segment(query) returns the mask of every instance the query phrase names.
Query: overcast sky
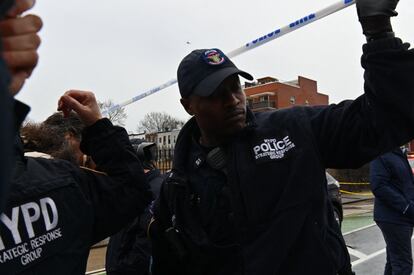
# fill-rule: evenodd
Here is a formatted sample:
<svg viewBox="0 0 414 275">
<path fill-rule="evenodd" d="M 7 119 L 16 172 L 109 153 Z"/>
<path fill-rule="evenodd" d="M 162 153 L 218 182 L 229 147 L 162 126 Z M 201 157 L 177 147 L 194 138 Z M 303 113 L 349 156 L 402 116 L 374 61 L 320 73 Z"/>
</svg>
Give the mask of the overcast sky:
<svg viewBox="0 0 414 275">
<path fill-rule="evenodd" d="M 39 0 L 32 12 L 41 16 L 44 24 L 41 34 L 40 62 L 33 75 L 19 95 L 19 99 L 31 105 L 32 110 L 29 116 L 32 120 L 42 121 L 56 109 L 56 103 L 60 95 L 68 89 L 80 89 L 94 91 L 99 100 L 111 99 L 119 103 L 176 77 L 176 69 L 181 59 L 193 49 L 216 47 L 228 52 L 293 21 L 336 2 L 338 0 L 321 0 L 317 1 L 295 0 L 280 1 L 270 0 L 212 0 L 208 1 L 190 0 Z M 300 75 L 316 80 L 320 92 L 328 94 L 332 103 L 354 98 L 361 94 L 363 85 L 360 63 L 361 46 L 364 40 L 354 6 L 345 9 L 237 57 L 233 60 L 238 67 L 249 72 L 256 78 L 271 76 L 284 80 L 294 80 Z M 138 121 L 151 111 L 164 111 L 180 119 L 188 118 L 179 101 L 178 89 L 176 85 L 126 107 L 128 117 L 126 127 L 130 131 L 135 131 Z M 397 10 L 401 14 L 392 21 L 397 35 L 407 42 L 414 42 L 414 17 L 414 0 L 402 0 Z"/>
</svg>

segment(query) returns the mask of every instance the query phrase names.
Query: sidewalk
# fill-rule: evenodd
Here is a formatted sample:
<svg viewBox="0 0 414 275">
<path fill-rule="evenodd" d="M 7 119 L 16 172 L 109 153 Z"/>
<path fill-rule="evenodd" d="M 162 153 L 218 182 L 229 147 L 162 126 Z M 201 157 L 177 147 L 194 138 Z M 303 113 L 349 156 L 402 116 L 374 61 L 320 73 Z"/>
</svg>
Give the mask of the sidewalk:
<svg viewBox="0 0 414 275">
<path fill-rule="evenodd" d="M 355 195 L 347 194 L 343 194 L 342 196 L 342 200 L 344 217 L 354 215 L 358 215 L 372 212 L 373 210 L 374 196 L 371 194 Z"/>
<path fill-rule="evenodd" d="M 344 205 L 361 201 L 368 200 L 373 200 L 374 198 L 373 194 L 370 192 L 353 193 L 341 190 L 342 200 L 342 204 Z"/>
</svg>

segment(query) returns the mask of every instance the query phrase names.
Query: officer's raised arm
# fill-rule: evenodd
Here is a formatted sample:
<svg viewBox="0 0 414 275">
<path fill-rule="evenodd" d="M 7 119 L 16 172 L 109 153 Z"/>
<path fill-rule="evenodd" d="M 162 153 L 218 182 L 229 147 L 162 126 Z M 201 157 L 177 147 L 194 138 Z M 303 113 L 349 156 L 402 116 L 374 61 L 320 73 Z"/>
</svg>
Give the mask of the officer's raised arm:
<svg viewBox="0 0 414 275">
<path fill-rule="evenodd" d="M 148 204 L 152 196 L 140 162 L 131 144 L 124 128 L 115 126 L 106 118 L 102 118 L 94 93 L 86 91 L 69 90 L 59 99 L 58 108 L 65 114 L 75 111 L 86 126 L 82 134 L 81 149 L 85 154 L 90 155 L 97 166 L 97 170 L 106 174 L 92 173 L 88 170 L 83 174 L 86 178 L 84 186 L 89 186 L 85 190 L 89 193 L 91 202 L 94 206 L 96 218 L 92 243 L 99 241 L 120 229 L 132 218 L 137 216 Z"/>
<path fill-rule="evenodd" d="M 364 70 L 364 94 L 356 99 L 333 104 L 326 108 L 309 108 L 315 140 L 319 145 L 320 154 L 325 165 L 331 168 L 358 167 L 370 161 L 379 155 L 409 141 L 414 135 L 414 114 L 412 106 L 414 105 L 414 82 L 412 76 L 414 69 L 414 53 L 409 44 L 396 37 L 391 24 L 391 17 L 396 16 L 397 0 L 357 0 L 356 4 L 358 16 L 367 42 L 362 46 L 363 54 L 361 58 L 361 64 Z"/>
</svg>

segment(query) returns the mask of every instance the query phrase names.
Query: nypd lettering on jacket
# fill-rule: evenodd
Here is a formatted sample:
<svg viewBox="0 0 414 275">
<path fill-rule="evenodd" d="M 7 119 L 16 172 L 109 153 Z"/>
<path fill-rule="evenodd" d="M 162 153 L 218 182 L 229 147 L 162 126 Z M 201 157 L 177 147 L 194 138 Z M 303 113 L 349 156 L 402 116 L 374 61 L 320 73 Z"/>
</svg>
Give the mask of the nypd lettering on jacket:
<svg viewBox="0 0 414 275">
<path fill-rule="evenodd" d="M 256 161 L 260 162 L 268 160 L 274 160 L 283 159 L 289 151 L 293 149 L 295 145 L 290 139 L 288 135 L 282 138 L 269 138 L 263 139 L 260 143 L 253 146 L 254 157 Z"/>
<path fill-rule="evenodd" d="M 14 207 L 5 212 L 0 215 L 0 270 L 3 270 L 3 267 L 12 265 L 16 267 L 16 265 L 23 267 L 40 260 L 44 255 L 46 249 L 49 245 L 62 237 L 61 228 L 58 227 L 59 223 L 59 219 L 58 210 L 53 199 L 49 197 L 45 197 L 40 199 L 20 205 Z"/>
</svg>

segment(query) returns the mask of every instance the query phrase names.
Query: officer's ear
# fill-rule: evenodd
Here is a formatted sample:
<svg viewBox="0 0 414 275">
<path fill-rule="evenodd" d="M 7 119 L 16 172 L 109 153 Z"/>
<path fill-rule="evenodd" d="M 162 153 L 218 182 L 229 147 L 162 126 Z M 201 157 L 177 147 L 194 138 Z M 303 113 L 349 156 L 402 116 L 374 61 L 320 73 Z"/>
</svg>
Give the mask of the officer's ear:
<svg viewBox="0 0 414 275">
<path fill-rule="evenodd" d="M 194 114 L 193 110 L 192 109 L 192 101 L 190 97 L 188 98 L 181 98 L 180 100 L 181 104 L 189 115 L 193 116 Z"/>
</svg>

